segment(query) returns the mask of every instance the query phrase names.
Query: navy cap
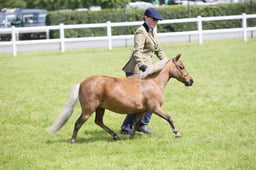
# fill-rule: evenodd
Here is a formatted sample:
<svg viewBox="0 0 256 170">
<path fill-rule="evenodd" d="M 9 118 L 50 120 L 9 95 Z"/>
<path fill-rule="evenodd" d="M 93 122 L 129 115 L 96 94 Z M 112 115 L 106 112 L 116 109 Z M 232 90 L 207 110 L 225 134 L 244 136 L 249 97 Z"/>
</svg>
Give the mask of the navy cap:
<svg viewBox="0 0 256 170">
<path fill-rule="evenodd" d="M 147 16 L 153 18 L 157 20 L 162 20 L 163 19 L 159 11 L 154 8 L 150 8 L 146 9 L 146 10 L 144 14 L 144 16 Z"/>
</svg>

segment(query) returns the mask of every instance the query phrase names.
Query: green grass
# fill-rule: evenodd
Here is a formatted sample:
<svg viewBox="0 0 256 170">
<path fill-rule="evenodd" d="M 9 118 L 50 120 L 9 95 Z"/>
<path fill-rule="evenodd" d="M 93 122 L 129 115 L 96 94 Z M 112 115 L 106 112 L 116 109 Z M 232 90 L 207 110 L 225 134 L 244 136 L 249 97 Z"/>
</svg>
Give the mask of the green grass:
<svg viewBox="0 0 256 170">
<path fill-rule="evenodd" d="M 170 57 L 182 52 L 182 58 L 189 72 L 193 75 L 195 82 L 192 87 L 186 87 L 175 80 L 171 80 L 167 86 L 165 93 L 164 110 L 172 116 L 178 129 L 183 137 L 176 140 L 167 122 L 156 116 L 152 117 L 149 127 L 155 132 L 151 135 L 144 135 L 138 132 L 133 140 L 129 140 L 127 136 L 120 135 L 121 140 L 116 142 L 105 132 L 101 128 L 94 124 L 94 115 L 84 125 L 79 132 L 76 145 L 68 143 L 72 134 L 74 123 L 80 114 L 80 109 L 77 105 L 71 118 L 67 123 L 57 134 L 52 136 L 46 133 L 45 129 L 55 120 L 65 103 L 73 85 L 91 75 L 100 74 L 122 77 L 124 73 L 120 70 L 129 57 L 132 47 L 115 48 L 111 51 L 104 49 L 91 49 L 71 50 L 64 53 L 56 51 L 25 53 L 19 53 L 17 57 L 12 57 L 12 54 L 1 54 L 0 59 L 0 157 L 0 169 L 112 169 L 180 169 L 256 169 L 256 122 L 256 66 L 256 39 L 249 39 L 246 43 L 239 39 L 232 40 L 205 41 L 203 45 L 199 45 L 195 42 L 187 43 L 163 44 L 162 46 Z M 106 124 L 119 134 L 119 128 L 125 116 L 106 111 L 104 119 Z"/>
</svg>

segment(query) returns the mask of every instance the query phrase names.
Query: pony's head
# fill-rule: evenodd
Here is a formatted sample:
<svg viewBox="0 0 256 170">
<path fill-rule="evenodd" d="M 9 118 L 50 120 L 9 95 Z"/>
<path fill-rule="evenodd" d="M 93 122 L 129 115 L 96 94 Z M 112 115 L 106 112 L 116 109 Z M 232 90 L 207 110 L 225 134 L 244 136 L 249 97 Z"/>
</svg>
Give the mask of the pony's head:
<svg viewBox="0 0 256 170">
<path fill-rule="evenodd" d="M 177 79 L 177 80 L 185 84 L 185 86 L 191 86 L 193 83 L 194 82 L 192 76 L 189 74 L 185 68 L 185 67 L 181 59 L 180 60 L 181 54 L 178 54 L 177 56 L 171 59 L 172 62 L 174 66 L 174 70 L 173 68 L 171 72 L 172 76 L 173 77 Z"/>
</svg>

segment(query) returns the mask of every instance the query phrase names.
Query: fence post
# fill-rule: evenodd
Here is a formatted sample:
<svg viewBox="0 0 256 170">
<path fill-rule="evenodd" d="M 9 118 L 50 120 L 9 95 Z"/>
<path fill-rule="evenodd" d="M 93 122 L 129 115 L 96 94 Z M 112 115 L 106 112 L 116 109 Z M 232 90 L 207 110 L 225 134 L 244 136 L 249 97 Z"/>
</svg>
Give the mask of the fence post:
<svg viewBox="0 0 256 170">
<path fill-rule="evenodd" d="M 202 17 L 200 16 L 197 17 L 198 21 L 198 30 L 199 44 L 202 45 L 203 44 L 203 40 L 202 27 Z"/>
<path fill-rule="evenodd" d="M 17 48 L 16 39 L 16 35 L 15 26 L 12 26 L 12 42 L 13 52 L 13 56 L 17 56 Z"/>
<path fill-rule="evenodd" d="M 64 25 L 62 22 L 60 25 L 60 44 L 61 52 L 65 52 L 65 44 L 64 40 L 65 36 L 64 31 Z"/>
<path fill-rule="evenodd" d="M 49 29 L 47 27 L 46 32 L 46 39 L 50 39 L 49 33 Z"/>
<path fill-rule="evenodd" d="M 247 22 L 246 15 L 244 12 L 242 15 L 242 20 L 243 34 L 243 38 L 246 43 L 247 40 Z"/>
<path fill-rule="evenodd" d="M 111 23 L 110 21 L 107 21 L 107 30 L 108 44 L 108 49 L 111 50 L 112 50 L 112 40 L 111 35 L 112 37 Z"/>
</svg>

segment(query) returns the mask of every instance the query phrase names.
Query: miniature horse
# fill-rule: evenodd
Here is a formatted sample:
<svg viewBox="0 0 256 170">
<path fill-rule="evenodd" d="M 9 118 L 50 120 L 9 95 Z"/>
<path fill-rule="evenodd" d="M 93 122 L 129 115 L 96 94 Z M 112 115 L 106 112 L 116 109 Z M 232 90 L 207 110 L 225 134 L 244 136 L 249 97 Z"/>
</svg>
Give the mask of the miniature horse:
<svg viewBox="0 0 256 170">
<path fill-rule="evenodd" d="M 71 143 L 77 142 L 76 141 L 77 134 L 83 123 L 87 121 L 92 114 L 96 111 L 95 123 L 101 127 L 112 136 L 114 140 L 120 139 L 117 134 L 103 123 L 103 118 L 105 109 L 122 114 L 130 114 L 137 113 L 135 124 L 131 133 L 130 134 L 130 139 L 134 137 L 135 131 L 139 123 L 145 112 L 151 112 L 159 116 L 169 122 L 175 137 L 181 137 L 178 131 L 175 127 L 172 118 L 162 110 L 161 105 L 163 104 L 164 90 L 170 78 L 174 78 L 183 83 L 187 86 L 191 86 L 193 83 L 193 79 L 189 73 L 186 70 L 180 58 L 180 54 L 177 56 L 167 60 L 162 69 L 143 78 L 138 78 L 139 76 L 134 76 L 123 78 L 118 78 L 106 76 L 93 76 L 75 85 L 71 92 L 69 99 L 62 112 L 59 117 L 51 127 L 47 129 L 49 133 L 54 133 L 64 125 L 70 117 L 79 97 L 82 112 L 75 125 L 71 141 Z"/>
</svg>

